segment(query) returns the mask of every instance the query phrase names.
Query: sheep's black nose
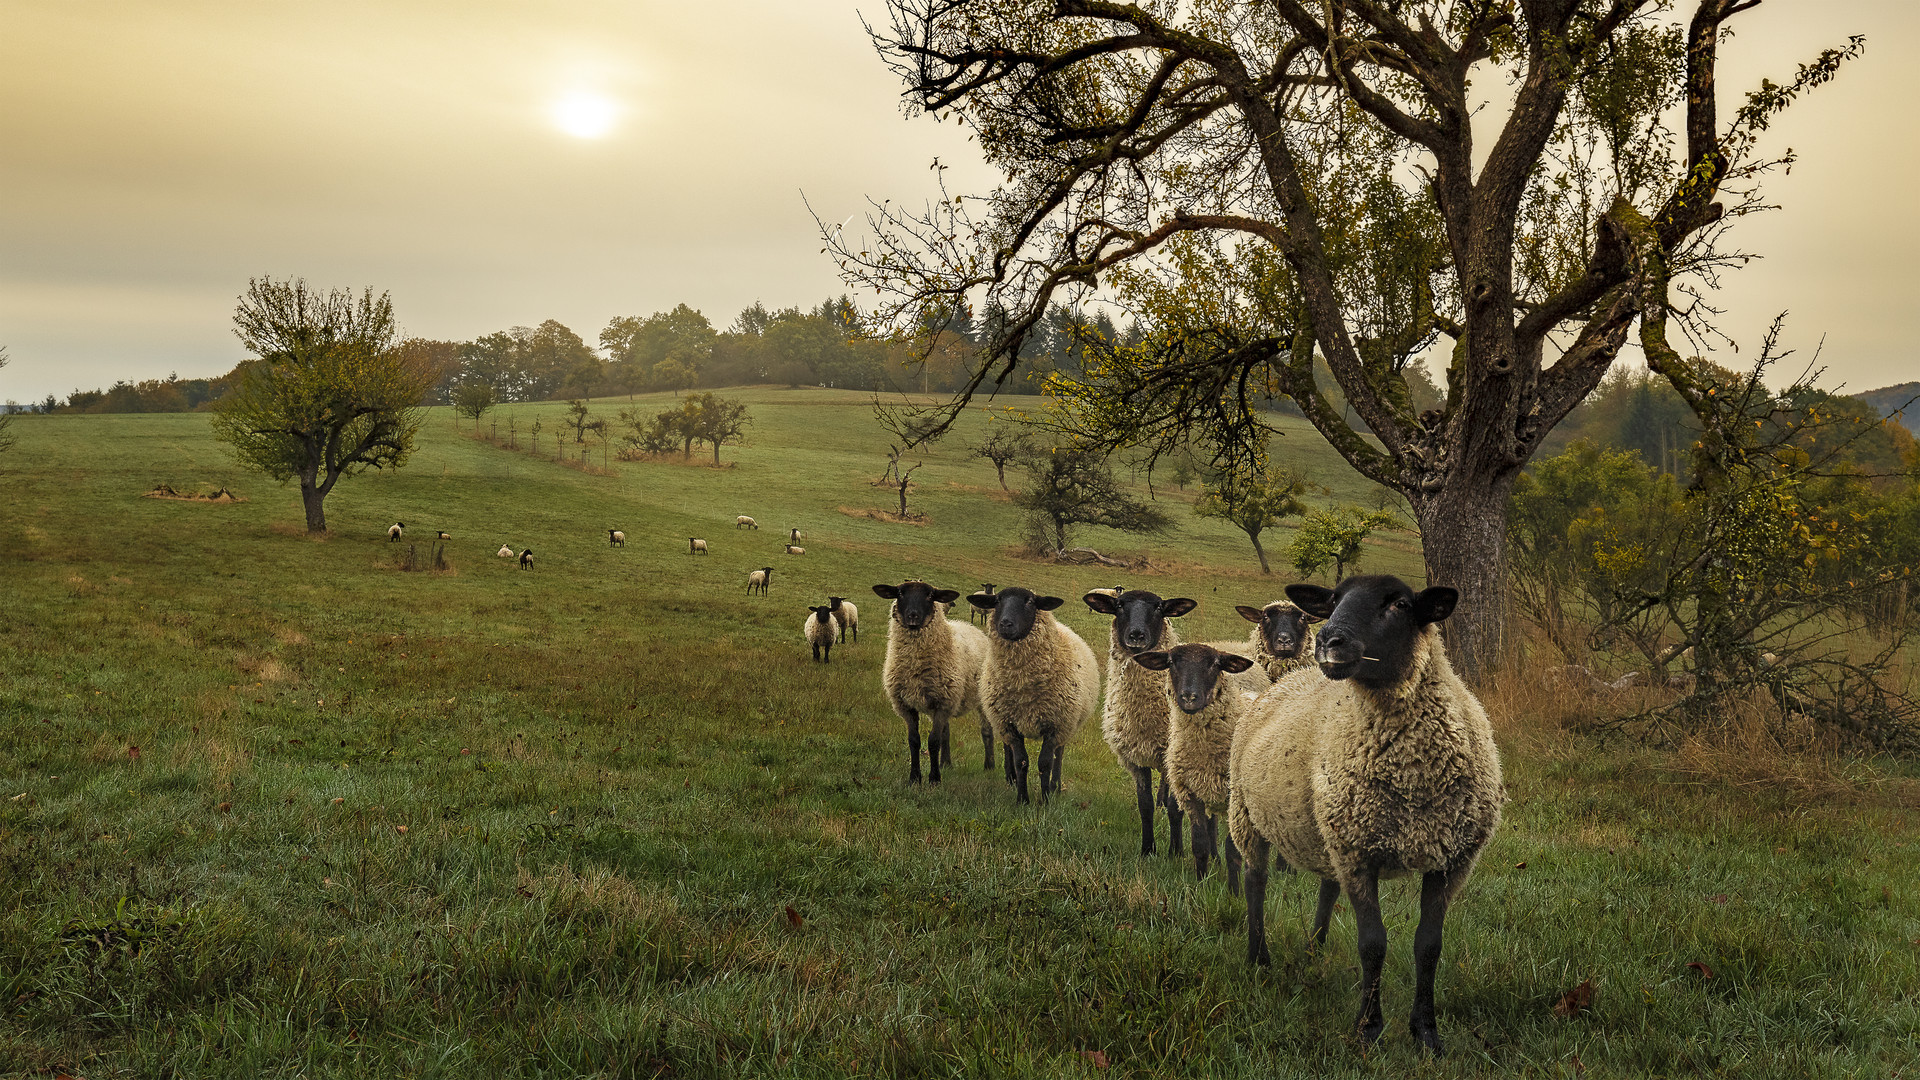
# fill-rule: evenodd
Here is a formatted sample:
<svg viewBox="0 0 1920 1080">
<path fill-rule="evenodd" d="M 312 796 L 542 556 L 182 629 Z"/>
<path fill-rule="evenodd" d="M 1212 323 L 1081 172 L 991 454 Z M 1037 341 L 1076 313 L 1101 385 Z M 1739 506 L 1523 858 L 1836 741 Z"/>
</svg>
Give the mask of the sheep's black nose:
<svg viewBox="0 0 1920 1080">
<path fill-rule="evenodd" d="M 1348 641 L 1347 637 L 1343 633 L 1336 632 L 1321 635 L 1320 643 L 1328 650 L 1334 650 L 1344 647 Z"/>
</svg>

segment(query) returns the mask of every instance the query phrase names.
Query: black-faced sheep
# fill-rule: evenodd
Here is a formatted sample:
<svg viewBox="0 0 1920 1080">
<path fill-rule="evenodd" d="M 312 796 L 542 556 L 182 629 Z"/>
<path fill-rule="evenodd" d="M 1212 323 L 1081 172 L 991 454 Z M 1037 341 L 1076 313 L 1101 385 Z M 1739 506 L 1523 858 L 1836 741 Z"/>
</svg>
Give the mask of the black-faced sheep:
<svg viewBox="0 0 1920 1080">
<path fill-rule="evenodd" d="M 741 515 L 736 517 L 736 529 L 743 528 L 753 529 L 757 530 L 759 527 L 755 519 L 749 516 Z"/>
<path fill-rule="evenodd" d="M 501 548 L 496 553 L 497 556 L 503 558 L 513 558 L 514 552 L 510 545 L 504 543 Z"/>
<path fill-rule="evenodd" d="M 436 540 L 441 541 L 450 541 L 452 538 L 448 532 L 442 530 L 436 532 Z"/>
<path fill-rule="evenodd" d="M 1298 671 L 1282 680 L 1242 718 L 1233 743 L 1229 811 L 1231 834 L 1245 855 L 1249 961 L 1268 964 L 1263 907 L 1270 850 L 1285 864 L 1322 877 L 1310 948 L 1323 944 L 1333 904 L 1344 890 L 1355 913 L 1362 974 L 1358 1031 L 1366 1043 L 1377 1039 L 1383 1027 L 1379 982 L 1387 943 L 1377 892 L 1379 878 L 1421 874 L 1420 920 L 1413 939 L 1417 989 L 1408 1027 L 1424 1046 L 1441 1052 L 1432 996 L 1446 912 L 1499 823 L 1502 794 L 1501 768 L 1486 712 L 1448 663 L 1437 625 L 1452 613 L 1459 594 L 1442 586 L 1416 592 L 1390 575 L 1350 577 L 1333 590 L 1307 585 L 1288 586 L 1288 598 L 1308 613 L 1326 620 L 1315 647 L 1319 671 Z"/>
<path fill-rule="evenodd" d="M 533 554 L 530 548 L 522 551 L 518 558 L 518 563 L 520 568 L 526 570 L 531 570 L 533 566 Z"/>
<path fill-rule="evenodd" d="M 624 532 L 616 529 L 608 529 L 610 546 L 624 546 L 626 539 Z"/>
<path fill-rule="evenodd" d="M 827 606 L 809 607 L 810 614 L 803 626 L 803 635 L 812 648 L 813 660 L 821 662 L 830 662 L 830 653 L 836 634 L 836 625 L 831 615 L 831 609 Z"/>
<path fill-rule="evenodd" d="M 1285 601 L 1275 601 L 1260 608 L 1236 606 L 1235 611 L 1244 619 L 1254 624 L 1249 636 L 1253 660 L 1275 681 L 1294 670 L 1313 666 L 1313 618 L 1293 604 Z"/>
<path fill-rule="evenodd" d="M 788 543 L 793 544 L 797 544 L 801 542 L 802 536 L 802 532 L 796 527 L 789 529 L 789 536 Z"/>
<path fill-rule="evenodd" d="M 697 538 L 689 538 L 690 548 L 690 554 L 701 555 L 708 554 L 708 545 L 706 540 Z"/>
<path fill-rule="evenodd" d="M 983 610 L 968 604 L 967 609 L 970 623 L 976 620 L 984 624 L 990 616 L 990 610 Z M 982 583 L 980 590 L 981 594 L 990 597 L 994 596 L 995 590 L 993 583 Z"/>
<path fill-rule="evenodd" d="M 891 602 L 887 650 L 882 672 L 883 689 L 891 705 L 907 724 L 911 782 L 920 782 L 920 719 L 924 714 L 931 722 L 928 740 L 929 777 L 939 783 L 942 764 L 951 764 L 950 720 L 979 708 L 980 676 L 988 650 L 987 637 L 976 627 L 946 617 L 949 606 L 960 597 L 955 590 L 937 590 L 925 582 L 911 580 L 898 585 L 875 584 L 873 593 Z M 983 716 L 981 727 L 986 769 L 993 768 L 993 733 Z"/>
<path fill-rule="evenodd" d="M 784 553 L 790 555 L 805 555 L 805 548 L 792 544 L 788 544 L 784 546 Z"/>
<path fill-rule="evenodd" d="M 972 606 L 993 609 L 988 626 L 988 657 L 981 679 L 981 707 L 997 738 L 1006 748 L 1018 803 L 1029 803 L 1027 738 L 1041 739 L 1038 761 L 1042 802 L 1059 789 L 1066 744 L 1098 705 L 1100 676 L 1094 653 L 1084 640 L 1050 614 L 1064 602 L 1060 597 L 1040 596 L 1025 588 L 1007 588 L 990 597 L 980 593 L 967 597 Z"/>
<path fill-rule="evenodd" d="M 829 604 L 839 629 L 839 639 L 842 644 L 847 642 L 849 629 L 852 633 L 853 641 L 857 644 L 858 634 L 858 610 L 856 605 L 842 597 L 829 596 Z"/>
<path fill-rule="evenodd" d="M 1185 644 L 1132 656 L 1133 666 L 1167 675 L 1161 679 L 1164 701 L 1170 708 L 1164 773 L 1173 802 L 1193 820 L 1196 878 L 1204 878 L 1222 839 L 1217 828 L 1228 807 L 1231 746 L 1238 721 L 1270 681 L 1250 657 L 1203 644 Z M 1230 834 L 1224 839 L 1228 891 L 1239 894 L 1241 858 Z"/>
<path fill-rule="evenodd" d="M 1123 767 L 1134 778 L 1141 829 L 1141 856 L 1155 854 L 1154 805 L 1165 805 L 1169 824 L 1171 854 L 1182 856 L 1183 808 L 1169 794 L 1166 757 L 1169 718 L 1166 675 L 1128 661 L 1138 654 L 1179 644 L 1179 635 L 1169 620 L 1187 614 L 1198 605 L 1190 598 L 1163 599 L 1150 591 L 1134 590 L 1117 594 L 1105 589 L 1088 592 L 1082 599 L 1092 611 L 1112 617 L 1101 733 Z M 1157 799 L 1154 792 L 1153 771 L 1162 773 Z"/>
<path fill-rule="evenodd" d="M 403 536 L 404 528 L 404 523 L 397 521 L 387 529 L 387 534 L 390 542 L 399 542 Z"/>
<path fill-rule="evenodd" d="M 767 595 L 770 584 L 770 580 L 773 572 L 773 567 L 764 567 L 750 572 L 747 577 L 747 592 L 750 594 L 756 591 L 763 595 Z"/>
</svg>

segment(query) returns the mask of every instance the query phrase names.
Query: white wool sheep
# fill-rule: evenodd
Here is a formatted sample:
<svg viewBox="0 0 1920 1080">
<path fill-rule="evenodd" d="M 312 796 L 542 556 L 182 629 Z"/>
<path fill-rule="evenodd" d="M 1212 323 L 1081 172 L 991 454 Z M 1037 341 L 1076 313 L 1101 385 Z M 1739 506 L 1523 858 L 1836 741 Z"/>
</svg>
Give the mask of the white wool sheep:
<svg viewBox="0 0 1920 1080">
<path fill-rule="evenodd" d="M 390 542 L 397 542 L 401 540 L 404 530 L 404 523 L 397 521 L 386 530 Z"/>
<path fill-rule="evenodd" d="M 802 538 L 802 532 L 796 527 L 789 529 L 789 538 L 788 542 L 792 544 L 799 544 Z"/>
<path fill-rule="evenodd" d="M 442 530 L 436 532 L 436 539 L 440 541 L 450 541 L 452 538 L 448 532 Z"/>
<path fill-rule="evenodd" d="M 496 552 L 497 556 L 503 558 L 513 558 L 514 552 L 510 545 L 504 543 L 501 548 Z"/>
<path fill-rule="evenodd" d="M 1267 673 L 1270 681 L 1276 681 L 1292 671 L 1313 666 L 1314 633 L 1311 625 L 1312 617 L 1287 601 L 1274 601 L 1260 608 L 1239 605 L 1234 609 L 1241 617 L 1254 624 L 1245 645 L 1237 645 L 1227 651 L 1238 652 L 1250 647 L 1252 660 Z"/>
<path fill-rule="evenodd" d="M 703 555 L 708 554 L 708 545 L 706 540 L 697 538 L 690 538 L 690 554 Z"/>
<path fill-rule="evenodd" d="M 805 555 L 805 548 L 789 544 L 784 546 L 784 553 L 790 555 Z"/>
<path fill-rule="evenodd" d="M 803 626 L 803 635 L 812 648 L 813 660 L 823 662 L 830 662 L 830 652 L 836 635 L 837 629 L 828 606 L 809 607 L 810 614 Z"/>
<path fill-rule="evenodd" d="M 1185 615 L 1197 605 L 1189 598 L 1163 599 L 1153 592 L 1094 589 L 1082 597 L 1092 611 L 1112 617 L 1106 682 L 1102 712 L 1102 735 L 1123 768 L 1133 777 L 1141 830 L 1141 856 L 1155 853 L 1154 806 L 1165 805 L 1170 829 L 1170 854 L 1182 856 L 1183 808 L 1170 797 L 1165 759 L 1168 731 L 1167 676 L 1129 661 L 1139 653 L 1170 648 L 1180 643 L 1178 632 L 1168 620 Z M 1155 798 L 1152 771 L 1161 771 L 1160 791 Z"/>
<path fill-rule="evenodd" d="M 753 517 L 742 515 L 736 517 L 736 528 L 747 528 L 757 530 L 759 526 Z"/>
<path fill-rule="evenodd" d="M 533 554 L 530 548 L 522 551 L 518 559 L 518 563 L 521 569 L 531 570 L 533 566 Z"/>
<path fill-rule="evenodd" d="M 1228 806 L 1231 745 L 1238 721 L 1270 683 L 1263 669 L 1240 651 L 1203 644 L 1186 644 L 1134 655 L 1129 666 L 1160 674 L 1163 705 L 1169 714 L 1164 774 L 1174 803 L 1193 820 L 1196 878 L 1204 878 L 1219 844 L 1218 825 Z M 1238 893 L 1241 859 L 1230 835 L 1224 840 L 1229 892 Z"/>
<path fill-rule="evenodd" d="M 773 570 L 772 566 L 750 571 L 747 577 L 747 592 L 750 594 L 757 591 L 763 595 L 767 594 Z"/>
<path fill-rule="evenodd" d="M 891 601 L 886 658 L 882 670 L 882 687 L 895 712 L 907 723 L 910 758 L 909 782 L 920 782 L 920 720 L 923 714 L 931 721 L 928 742 L 929 779 L 938 784 L 942 765 L 951 765 L 950 720 L 979 708 L 980 677 L 988 650 L 987 638 L 976 626 L 947 618 L 948 607 L 960 597 L 956 590 L 936 590 L 924 581 L 910 580 L 898 586 L 874 584 L 873 593 Z M 993 731 L 982 716 L 981 730 L 985 769 L 993 768 Z"/>
<path fill-rule="evenodd" d="M 1025 588 L 1007 588 L 990 598 L 980 593 L 967 598 L 973 606 L 994 609 L 988 625 L 988 657 L 981 679 L 981 707 L 997 738 L 1008 750 L 1009 778 L 1015 783 L 1018 803 L 1028 803 L 1026 738 L 1041 739 L 1038 761 L 1042 802 L 1059 790 L 1066 744 L 1099 704 L 1100 673 L 1093 651 L 1081 637 L 1050 614 L 1065 601 L 1058 597 L 1040 596 Z"/>
<path fill-rule="evenodd" d="M 624 546 L 626 539 L 624 532 L 616 529 L 608 529 L 610 546 Z"/>
<path fill-rule="evenodd" d="M 842 597 L 829 596 L 829 606 L 839 627 L 840 643 L 846 643 L 850 629 L 855 644 L 858 639 L 858 610 L 856 605 Z"/>
<path fill-rule="evenodd" d="M 1396 577 L 1350 577 L 1334 590 L 1305 585 L 1289 586 L 1287 595 L 1305 611 L 1327 620 L 1315 646 L 1320 671 L 1298 671 L 1282 680 L 1241 719 L 1232 746 L 1229 815 L 1231 834 L 1245 856 L 1250 962 L 1270 963 L 1265 937 L 1264 899 L 1270 850 L 1287 865 L 1322 877 L 1310 948 L 1322 945 L 1333 905 L 1344 890 L 1355 913 L 1362 973 L 1358 1029 L 1365 1043 L 1377 1039 L 1383 1026 L 1378 990 L 1387 941 L 1378 898 L 1379 878 L 1421 874 L 1421 921 L 1415 935 L 1416 994 L 1409 1029 L 1436 1054 L 1440 1049 L 1432 992 L 1446 910 L 1498 825 L 1503 794 L 1499 760 L 1486 712 L 1448 663 L 1437 624 L 1453 612 L 1458 593 L 1438 586 L 1416 594 Z"/>
</svg>

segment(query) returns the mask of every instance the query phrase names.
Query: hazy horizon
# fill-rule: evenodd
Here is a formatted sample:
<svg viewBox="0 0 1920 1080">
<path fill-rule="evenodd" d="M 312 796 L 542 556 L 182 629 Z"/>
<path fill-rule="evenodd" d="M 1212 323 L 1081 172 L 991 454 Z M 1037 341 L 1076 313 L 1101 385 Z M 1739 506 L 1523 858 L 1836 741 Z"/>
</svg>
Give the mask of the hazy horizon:
<svg viewBox="0 0 1920 1080">
<path fill-rule="evenodd" d="M 14 361 L 0 376 L 0 398 L 28 401 L 133 379 L 219 375 L 246 355 L 229 331 L 232 308 L 250 276 L 302 277 L 315 285 L 387 290 L 407 333 L 456 341 L 556 318 L 592 344 L 609 319 L 692 305 L 722 328 L 750 303 L 807 307 L 845 291 L 820 246 L 801 194 L 829 221 L 861 211 L 866 197 L 918 202 L 931 190 L 935 155 L 955 190 L 983 190 L 996 179 L 957 126 L 901 116 L 900 86 L 868 45 L 858 14 L 883 15 L 879 4 L 715 0 L 698 6 L 582 0 L 546 5 L 441 0 L 320 6 L 205 0 L 157 6 L 124 1 L 15 0 L 0 17 L 0 89 L 12 106 L 0 116 L 0 234 L 9 257 L 0 269 L 0 340 Z M 1920 9 L 1896 0 L 1776 1 L 1736 17 L 1720 75 L 1726 101 L 1857 32 L 1869 36 L 1865 56 L 1792 108 L 1765 138 L 1768 151 L 1798 150 L 1800 162 L 1766 189 L 1783 210 L 1741 223 L 1732 243 L 1766 258 L 1725 278 L 1721 323 L 1748 351 L 1715 358 L 1739 364 L 1775 313 L 1790 310 L 1788 341 L 1808 360 L 1823 337 L 1827 383 L 1858 392 L 1920 377 L 1912 348 L 1920 223 L 1908 194 L 1920 152 L 1898 123 L 1920 80 L 1896 49 L 1920 30 Z"/>
</svg>

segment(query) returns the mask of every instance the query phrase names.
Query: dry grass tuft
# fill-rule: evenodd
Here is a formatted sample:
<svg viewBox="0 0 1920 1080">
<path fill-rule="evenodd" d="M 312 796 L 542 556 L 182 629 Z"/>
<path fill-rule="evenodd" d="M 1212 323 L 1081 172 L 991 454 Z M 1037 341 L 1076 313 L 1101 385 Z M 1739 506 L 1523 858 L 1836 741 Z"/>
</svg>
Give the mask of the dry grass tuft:
<svg viewBox="0 0 1920 1080">
<path fill-rule="evenodd" d="M 919 512 L 911 512 L 904 518 L 893 512 L 870 508 L 861 508 L 842 506 L 837 508 L 838 512 L 849 517 L 922 527 L 933 525 L 933 520 L 929 515 Z"/>
</svg>

